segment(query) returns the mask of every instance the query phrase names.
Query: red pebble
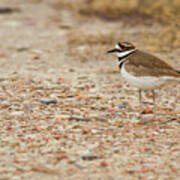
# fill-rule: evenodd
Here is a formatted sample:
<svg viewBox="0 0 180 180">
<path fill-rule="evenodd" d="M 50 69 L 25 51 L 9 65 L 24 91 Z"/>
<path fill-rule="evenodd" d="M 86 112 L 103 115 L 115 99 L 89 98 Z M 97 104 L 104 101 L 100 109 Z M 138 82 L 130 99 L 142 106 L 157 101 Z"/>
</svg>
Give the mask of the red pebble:
<svg viewBox="0 0 180 180">
<path fill-rule="evenodd" d="M 0 53 L 0 58 L 2 58 L 6 57 L 6 54 L 2 53 Z"/>
<path fill-rule="evenodd" d="M 67 159 L 69 157 L 65 154 L 60 154 L 57 158 L 58 160 Z"/>
<path fill-rule="evenodd" d="M 105 161 L 103 161 L 99 164 L 103 167 L 107 167 L 108 165 L 109 164 Z"/>
<path fill-rule="evenodd" d="M 149 114 L 153 113 L 153 109 L 149 107 L 148 109 L 148 107 L 144 109 L 142 113 L 143 114 Z"/>
</svg>

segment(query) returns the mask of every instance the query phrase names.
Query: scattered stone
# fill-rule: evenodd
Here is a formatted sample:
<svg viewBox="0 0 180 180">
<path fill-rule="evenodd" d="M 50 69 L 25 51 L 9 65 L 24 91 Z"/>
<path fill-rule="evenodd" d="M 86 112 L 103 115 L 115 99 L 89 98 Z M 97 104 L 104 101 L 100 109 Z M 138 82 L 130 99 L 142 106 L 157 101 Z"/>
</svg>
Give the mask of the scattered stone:
<svg viewBox="0 0 180 180">
<path fill-rule="evenodd" d="M 11 112 L 11 115 L 15 116 L 19 116 L 25 113 L 22 111 L 13 111 L 15 112 Z"/>
<path fill-rule="evenodd" d="M 103 161 L 99 164 L 103 167 L 107 167 L 108 165 L 109 164 L 105 161 Z"/>
<path fill-rule="evenodd" d="M 50 100 L 48 101 L 42 100 L 41 103 L 47 105 L 53 104 L 57 104 L 57 101 L 55 100 Z"/>
<path fill-rule="evenodd" d="M 6 56 L 6 54 L 4 53 L 0 53 L 0 58 L 5 58 Z"/>
<path fill-rule="evenodd" d="M 26 51 L 30 48 L 26 47 L 21 47 L 16 49 L 18 50 L 16 51 L 21 52 Z"/>
<path fill-rule="evenodd" d="M 141 119 L 138 123 L 138 124 L 142 124 L 153 123 L 155 121 L 152 119 Z"/>
<path fill-rule="evenodd" d="M 98 159 L 98 156 L 92 155 L 86 155 L 81 157 L 83 158 L 81 159 L 85 160 L 89 160 L 89 161 L 93 160 Z"/>
<path fill-rule="evenodd" d="M 125 109 L 127 107 L 128 103 L 127 102 L 123 102 L 119 107 L 119 109 Z"/>
<path fill-rule="evenodd" d="M 142 112 L 142 114 L 149 114 L 153 113 L 153 109 L 149 107 L 145 108 Z"/>
<path fill-rule="evenodd" d="M 87 122 L 92 121 L 90 119 L 77 117 L 70 117 L 69 120 L 72 120 L 81 121 Z"/>
<path fill-rule="evenodd" d="M 40 55 L 38 54 L 33 54 L 32 57 L 32 59 L 36 60 L 40 59 Z"/>
<path fill-rule="evenodd" d="M 117 150 L 114 150 L 114 153 L 118 153 L 119 152 L 118 148 Z"/>
<path fill-rule="evenodd" d="M 1 7 L 0 10 L 0 14 L 10 14 L 15 12 L 19 12 L 20 10 L 16 8 L 5 7 Z"/>
</svg>

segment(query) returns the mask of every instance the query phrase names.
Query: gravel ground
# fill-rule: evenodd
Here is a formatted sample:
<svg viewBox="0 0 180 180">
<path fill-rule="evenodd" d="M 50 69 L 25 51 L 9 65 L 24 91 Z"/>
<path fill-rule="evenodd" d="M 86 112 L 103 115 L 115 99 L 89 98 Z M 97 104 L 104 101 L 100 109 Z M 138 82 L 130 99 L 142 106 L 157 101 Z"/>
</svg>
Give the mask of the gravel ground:
<svg viewBox="0 0 180 180">
<path fill-rule="evenodd" d="M 17 0 L 9 1 L 5 0 L 0 2 L 0 7 L 8 7 L 12 9 L 0 13 L 0 64 L 1 68 L 0 113 L 0 180 L 8 180 L 29 179 L 38 180 L 43 178 L 44 180 L 69 179 L 96 180 L 100 179 L 107 180 L 134 180 L 138 179 L 145 180 L 155 179 L 162 180 L 180 179 L 180 173 L 180 96 L 178 84 L 165 87 L 159 91 L 157 89 L 158 97 L 158 114 L 155 118 L 148 114 L 152 109 L 152 95 L 148 92 L 144 93 L 145 101 L 143 107 L 144 114 L 142 118 L 138 118 L 139 107 L 137 90 L 129 86 L 122 80 L 118 70 L 118 62 L 116 62 L 115 57 L 109 56 L 99 48 L 96 53 L 94 48 L 82 55 L 83 46 L 75 48 L 69 44 L 67 35 L 76 31 L 91 32 L 119 28 L 120 32 L 128 34 L 128 40 L 137 41 L 140 47 L 144 46 L 137 40 L 142 28 L 151 31 L 155 29 L 141 25 L 130 28 L 121 22 L 107 22 L 96 19 L 80 22 L 73 16 L 71 11 L 65 10 L 58 11 L 47 1 L 36 2 L 32 0 L 27 2 Z M 180 69 L 179 55 L 180 50 L 178 49 L 170 53 L 159 53 L 160 57 L 172 58 L 171 64 Z"/>
</svg>

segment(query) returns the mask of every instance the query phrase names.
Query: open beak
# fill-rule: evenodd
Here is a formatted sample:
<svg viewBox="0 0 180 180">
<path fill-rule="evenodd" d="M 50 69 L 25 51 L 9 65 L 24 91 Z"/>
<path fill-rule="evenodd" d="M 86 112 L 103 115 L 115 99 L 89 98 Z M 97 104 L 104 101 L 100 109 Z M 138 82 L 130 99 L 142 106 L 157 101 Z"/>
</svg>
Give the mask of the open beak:
<svg viewBox="0 0 180 180">
<path fill-rule="evenodd" d="M 114 49 L 107 51 L 107 53 L 112 53 L 119 52 L 119 49 Z"/>
</svg>

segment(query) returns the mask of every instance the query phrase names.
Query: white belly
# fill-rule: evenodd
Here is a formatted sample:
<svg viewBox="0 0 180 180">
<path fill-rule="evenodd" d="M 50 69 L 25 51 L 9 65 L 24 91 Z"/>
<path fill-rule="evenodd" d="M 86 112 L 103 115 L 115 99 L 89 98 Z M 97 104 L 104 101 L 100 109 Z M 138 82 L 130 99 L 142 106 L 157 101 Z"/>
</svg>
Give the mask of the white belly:
<svg viewBox="0 0 180 180">
<path fill-rule="evenodd" d="M 126 63 L 125 62 L 122 66 L 121 70 L 121 74 L 123 78 L 127 81 L 127 83 L 139 89 L 145 90 L 148 89 L 152 89 L 157 88 L 164 85 L 168 80 L 166 77 L 161 77 L 145 76 L 141 77 L 132 75 L 126 71 L 125 66 Z"/>
</svg>

